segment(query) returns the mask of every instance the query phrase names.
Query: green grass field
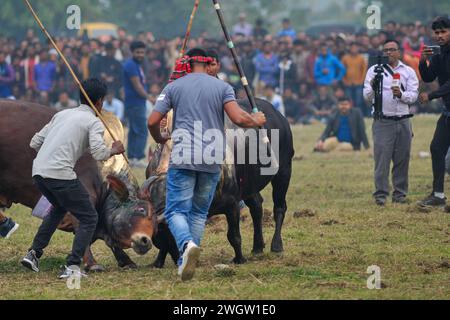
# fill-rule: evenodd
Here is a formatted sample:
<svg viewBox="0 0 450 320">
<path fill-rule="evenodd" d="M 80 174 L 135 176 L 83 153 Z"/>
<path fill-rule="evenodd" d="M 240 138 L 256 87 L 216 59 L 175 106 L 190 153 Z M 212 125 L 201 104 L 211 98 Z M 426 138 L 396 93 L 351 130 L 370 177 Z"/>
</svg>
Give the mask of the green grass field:
<svg viewBox="0 0 450 320">
<path fill-rule="evenodd" d="M 73 235 L 58 231 L 41 261 L 41 272 L 36 274 L 26 271 L 18 264 L 30 244 L 40 221 L 30 216 L 30 209 L 16 205 L 6 212 L 22 226 L 10 240 L 0 240 L 0 299 L 240 299 L 450 299 L 450 214 L 441 211 L 421 212 L 413 204 L 431 191 L 431 158 L 419 158 L 419 151 L 428 151 L 437 116 L 420 116 L 413 119 L 415 133 L 410 171 L 410 205 L 388 205 L 384 208 L 377 207 L 370 196 L 373 191 L 373 160 L 369 151 L 353 153 L 315 154 L 311 152 L 317 138 L 323 129 L 322 125 L 294 128 L 296 156 L 288 199 L 288 208 L 283 231 L 285 252 L 281 256 L 269 253 L 274 226 L 271 218 L 265 219 L 264 228 L 266 247 L 264 255 L 251 257 L 252 227 L 250 214 L 245 211 L 241 225 L 244 253 L 249 260 L 246 265 L 232 266 L 227 272 L 214 269 L 216 264 L 230 264 L 234 253 L 226 238 L 226 222 L 223 216 L 206 230 L 201 264 L 193 281 L 182 284 L 176 275 L 176 269 L 168 258 L 165 269 L 159 270 L 149 267 L 157 255 L 154 247 L 147 255 L 140 257 L 130 252 L 131 257 L 139 266 L 138 270 L 119 270 L 109 249 L 100 241 L 92 248 L 98 261 L 107 267 L 107 272 L 91 275 L 81 281 L 81 290 L 69 290 L 64 282 L 56 278 L 59 269 L 71 247 Z M 381 267 L 382 290 L 369 290 L 366 285 L 368 275 L 366 271 L 371 264 Z M 266 208 L 272 210 L 271 191 L 269 186 L 264 192 Z M 143 172 L 136 173 L 143 180 Z"/>
</svg>

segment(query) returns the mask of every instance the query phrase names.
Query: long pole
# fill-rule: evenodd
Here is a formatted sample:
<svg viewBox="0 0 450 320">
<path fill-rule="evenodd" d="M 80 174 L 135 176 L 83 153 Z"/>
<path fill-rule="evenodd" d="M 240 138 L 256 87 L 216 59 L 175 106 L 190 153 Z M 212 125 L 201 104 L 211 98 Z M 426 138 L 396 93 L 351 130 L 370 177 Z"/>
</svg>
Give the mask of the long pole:
<svg viewBox="0 0 450 320">
<path fill-rule="evenodd" d="M 47 37 L 67 67 L 77 85 L 85 98 L 88 102 L 90 107 L 93 109 L 97 116 L 102 122 L 104 126 L 108 132 L 111 136 L 114 142 L 118 141 L 117 140 L 99 111 L 95 107 L 93 103 L 70 65 L 64 55 L 60 50 L 54 41 L 52 37 L 48 32 L 44 26 L 28 0 L 24 0 L 27 6 L 34 18 L 37 22 L 41 29 Z M 125 154 L 122 154 L 126 162 L 129 163 L 128 159 Z"/>
<path fill-rule="evenodd" d="M 200 1 L 201 0 L 195 0 L 194 6 L 191 14 L 187 29 L 185 36 L 180 53 L 179 58 L 182 58 L 184 55 L 187 45 L 188 40 L 189 40 L 193 24 L 194 19 L 199 7 Z"/>
<path fill-rule="evenodd" d="M 249 101 L 252 108 L 252 112 L 255 113 L 259 112 L 257 104 L 247 78 L 246 77 L 243 69 L 239 59 L 233 42 L 227 27 L 225 21 L 221 7 L 221 6 L 218 0 L 212 0 L 222 28 L 227 44 L 228 48 L 229 48 L 241 79 L 241 82 L 244 88 Z M 268 140 L 267 134 L 263 139 L 266 144 L 269 143 L 269 138 Z"/>
</svg>

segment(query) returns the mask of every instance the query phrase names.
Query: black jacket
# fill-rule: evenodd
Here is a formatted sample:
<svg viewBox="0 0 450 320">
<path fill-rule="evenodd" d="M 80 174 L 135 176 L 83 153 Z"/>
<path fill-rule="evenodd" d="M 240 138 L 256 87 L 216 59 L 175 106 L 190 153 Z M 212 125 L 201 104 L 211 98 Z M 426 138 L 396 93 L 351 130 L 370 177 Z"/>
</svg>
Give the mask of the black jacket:
<svg viewBox="0 0 450 320">
<path fill-rule="evenodd" d="M 443 98 L 444 103 L 447 110 L 450 111 L 450 45 L 441 48 L 441 54 L 432 57 L 428 66 L 426 62 L 420 62 L 419 66 L 419 70 L 422 78 L 425 82 L 433 82 L 437 77 L 440 87 L 439 89 L 429 94 L 429 99 L 432 100 L 440 98 Z"/>
<path fill-rule="evenodd" d="M 355 151 L 361 149 L 361 144 L 363 144 L 366 149 L 370 147 L 366 133 L 364 119 L 360 110 L 356 108 L 351 108 L 348 116 L 349 118 L 349 124 L 351 131 L 352 141 L 351 143 Z M 321 137 L 322 142 L 323 141 L 328 138 L 337 136 L 339 130 L 340 122 L 340 118 L 341 114 L 338 109 L 331 114 L 326 128 L 324 132 Z"/>
</svg>

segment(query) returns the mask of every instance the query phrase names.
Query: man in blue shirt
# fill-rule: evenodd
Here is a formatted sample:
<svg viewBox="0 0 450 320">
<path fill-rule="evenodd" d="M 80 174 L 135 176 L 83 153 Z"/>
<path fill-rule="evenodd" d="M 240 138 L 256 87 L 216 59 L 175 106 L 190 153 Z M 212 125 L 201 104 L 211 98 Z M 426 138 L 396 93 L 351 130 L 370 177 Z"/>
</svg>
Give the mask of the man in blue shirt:
<svg viewBox="0 0 450 320">
<path fill-rule="evenodd" d="M 133 57 L 125 61 L 123 67 L 124 73 L 125 109 L 125 115 L 128 120 L 129 131 L 128 138 L 128 156 L 132 166 L 145 168 L 147 165 L 145 158 L 145 149 L 147 142 L 148 134 L 146 124 L 146 102 L 149 97 L 147 93 L 148 88 L 142 65 L 144 61 L 146 52 L 146 47 L 143 42 L 138 41 L 131 43 L 130 49 Z"/>
<path fill-rule="evenodd" d="M 287 37 L 289 37 L 293 40 L 295 40 L 297 36 L 297 34 L 295 30 L 291 25 L 291 23 L 290 19 L 286 18 L 284 18 L 282 24 L 282 30 L 276 35 L 280 38 Z"/>
<path fill-rule="evenodd" d="M 13 85 L 15 79 L 15 75 L 14 70 L 12 66 L 6 62 L 6 57 L 5 53 L 0 51 L 0 98 L 10 98 L 12 95 L 12 83 Z"/>
<path fill-rule="evenodd" d="M 316 61 L 314 69 L 314 74 L 317 85 L 331 86 L 337 85 L 338 82 L 342 80 L 346 73 L 345 67 L 337 57 L 330 52 L 325 43 L 320 46 L 320 54 Z"/>
<path fill-rule="evenodd" d="M 269 85 L 274 87 L 278 87 L 279 62 L 279 57 L 273 52 L 272 47 L 272 43 L 269 41 L 265 41 L 263 45 L 263 52 L 259 54 L 254 58 L 254 62 L 256 71 L 259 75 L 259 80 L 265 84 L 265 85 Z"/>
<path fill-rule="evenodd" d="M 56 64 L 52 61 L 49 60 L 49 54 L 47 50 L 43 49 L 40 54 L 40 63 L 35 66 L 35 78 L 36 86 L 37 90 L 46 92 L 50 93 L 54 90 L 56 79 Z"/>
<path fill-rule="evenodd" d="M 193 72 L 171 83 L 165 87 L 158 99 L 154 110 L 149 119 L 148 124 L 151 134 L 157 143 L 164 143 L 168 141 L 168 136 L 162 136 L 160 129 L 160 123 L 164 116 L 173 108 L 174 112 L 174 121 L 172 137 L 173 145 L 167 177 L 167 192 L 165 216 L 171 232 L 174 237 L 181 255 L 178 273 L 183 281 L 189 280 L 193 277 L 200 253 L 200 243 L 203 236 L 207 216 L 221 173 L 221 166 L 224 160 L 225 142 L 224 113 L 226 112 L 232 122 L 239 126 L 249 128 L 263 126 L 266 121 L 264 114 L 259 112 L 251 115 L 241 109 L 237 103 L 233 89 L 229 84 L 207 74 L 207 63 L 213 60 L 201 49 L 192 49 L 187 54 L 190 58 L 191 67 Z"/>
</svg>

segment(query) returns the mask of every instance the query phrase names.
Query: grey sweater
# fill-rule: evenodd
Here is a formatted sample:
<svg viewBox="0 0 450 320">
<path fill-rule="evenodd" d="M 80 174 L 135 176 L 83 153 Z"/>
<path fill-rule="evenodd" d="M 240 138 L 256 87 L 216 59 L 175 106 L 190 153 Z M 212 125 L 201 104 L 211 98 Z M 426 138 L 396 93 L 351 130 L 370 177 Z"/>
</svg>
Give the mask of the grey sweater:
<svg viewBox="0 0 450 320">
<path fill-rule="evenodd" d="M 63 180 L 73 180 L 77 178 L 74 168 L 76 163 L 85 151 L 89 150 L 95 160 L 104 161 L 110 158 L 111 149 L 106 146 L 103 136 L 104 134 L 104 127 L 100 120 L 96 117 L 95 113 L 88 105 L 82 105 L 77 108 L 62 111 L 54 115 L 51 121 L 39 132 L 35 134 L 30 143 L 30 147 L 39 152 L 33 163 L 32 176 L 40 175 L 44 178 L 49 178 Z"/>
</svg>

